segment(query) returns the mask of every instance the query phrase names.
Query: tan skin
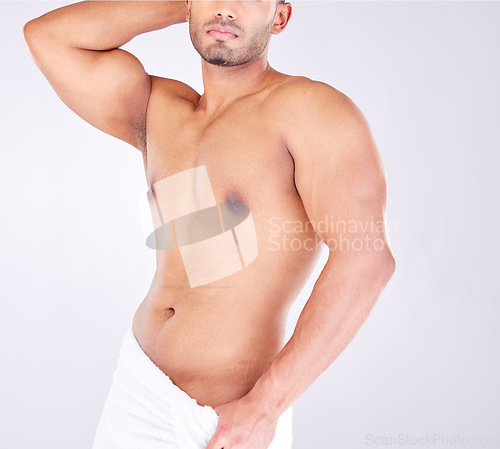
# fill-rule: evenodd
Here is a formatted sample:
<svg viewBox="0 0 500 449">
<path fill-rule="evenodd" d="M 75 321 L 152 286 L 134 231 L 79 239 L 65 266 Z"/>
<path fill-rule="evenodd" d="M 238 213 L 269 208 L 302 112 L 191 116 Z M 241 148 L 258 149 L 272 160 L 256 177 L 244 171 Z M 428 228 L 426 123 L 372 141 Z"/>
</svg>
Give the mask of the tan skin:
<svg viewBox="0 0 500 449">
<path fill-rule="evenodd" d="M 281 223 L 319 221 L 331 216 L 338 221 L 385 221 L 386 187 L 382 163 L 364 116 L 348 97 L 329 85 L 300 76 L 290 76 L 274 70 L 267 61 L 269 40 L 261 54 L 238 66 L 218 66 L 201 59 L 204 90 L 203 96 L 180 81 L 148 75 L 134 56 L 120 49 L 106 52 L 89 51 L 117 48 L 111 32 L 94 37 L 82 28 L 79 42 L 71 42 L 68 36 L 79 36 L 75 20 L 105 14 L 107 6 L 84 2 L 64 8 L 67 15 L 41 17 L 25 28 L 25 37 L 34 59 L 61 99 L 90 124 L 136 147 L 143 155 L 146 180 L 150 184 L 189 168 L 206 165 L 217 202 L 240 201 L 250 208 L 255 224 L 259 253 L 255 261 L 234 275 L 191 289 L 179 251 L 156 251 L 157 270 L 148 293 L 134 316 L 132 330 L 143 350 L 173 382 L 202 405 L 211 405 L 219 415 L 218 427 L 206 449 L 237 448 L 266 449 L 274 436 L 278 416 L 332 363 L 358 331 L 394 270 L 394 261 L 385 231 L 360 228 L 346 237 L 384 242 L 382 250 L 335 251 L 332 243 L 342 237 L 335 231 L 310 227 L 290 235 L 301 249 L 275 251 L 271 218 Z M 170 19 L 151 25 L 151 30 L 190 20 L 202 51 L 245 56 L 245 48 L 267 23 L 273 35 L 283 32 L 291 16 L 291 4 L 268 2 L 211 1 L 187 2 L 155 2 Z M 321 247 L 308 244 L 316 237 L 330 246 L 330 257 L 298 321 L 294 335 L 283 348 L 288 311 L 314 267 Z M 234 25 L 238 38 L 218 43 L 206 30 L 215 23 Z M 146 21 L 158 16 L 136 6 L 121 5 Z M 50 20 L 59 20 L 58 30 L 71 29 L 72 33 L 55 35 L 48 31 Z M 124 44 L 139 32 L 131 27 L 119 37 Z"/>
<path fill-rule="evenodd" d="M 268 65 L 265 54 L 243 67 L 218 67 L 201 60 L 205 93 L 201 96 L 190 88 L 181 94 L 162 78 L 153 77 L 153 91 L 148 105 L 146 172 L 150 184 L 191 167 L 206 165 L 215 197 L 223 201 L 237 200 L 247 205 L 252 212 L 258 238 L 259 257 L 249 266 L 235 274 L 204 286 L 190 289 L 185 269 L 178 251 L 157 251 L 157 271 L 148 295 L 139 308 L 133 320 L 133 331 L 144 350 L 175 383 L 202 404 L 214 406 L 239 398 L 249 391 L 283 345 L 288 310 L 310 272 L 317 257 L 318 251 L 297 251 L 284 258 L 269 243 L 269 218 L 275 216 L 290 220 L 308 220 L 294 185 L 293 163 L 279 128 L 279 88 L 302 79 L 278 73 Z M 263 2 L 259 5 L 247 4 L 237 17 L 240 29 L 248 29 L 272 16 L 272 2 Z M 214 6 L 207 2 L 195 3 L 197 18 L 201 25 L 214 19 Z M 204 32 L 202 45 L 212 44 L 216 40 Z M 220 9 L 222 20 L 229 14 L 236 16 L 236 11 Z M 242 44 L 236 39 L 225 44 L 234 47 Z M 266 273 L 273 273 L 271 280 L 260 282 Z M 311 234 L 302 233 L 299 238 L 312 238 Z"/>
</svg>

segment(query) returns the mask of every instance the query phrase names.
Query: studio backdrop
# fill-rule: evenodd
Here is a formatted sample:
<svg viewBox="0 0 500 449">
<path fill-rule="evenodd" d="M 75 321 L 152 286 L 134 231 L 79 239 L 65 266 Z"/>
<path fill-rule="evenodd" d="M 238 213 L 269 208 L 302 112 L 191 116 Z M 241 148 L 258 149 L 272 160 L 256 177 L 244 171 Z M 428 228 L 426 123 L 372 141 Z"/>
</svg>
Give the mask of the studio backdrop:
<svg viewBox="0 0 500 449">
<path fill-rule="evenodd" d="M 498 55 L 500 3 L 472 1 L 292 1 L 292 18 L 284 32 L 271 38 L 269 64 L 278 71 L 325 82 L 349 96 L 366 116 L 383 159 L 388 185 L 388 228 L 397 269 L 361 330 L 345 350 L 294 404 L 294 448 L 429 447 L 431 439 L 435 447 L 500 447 L 500 341 L 499 268 L 500 62 Z M 0 247 L 0 339 L 2 348 L 0 446 L 11 449 L 89 449 L 117 360 L 120 341 L 151 282 L 155 267 L 154 251 L 144 244 L 135 200 L 146 185 L 142 158 L 137 150 L 87 124 L 62 103 L 34 63 L 23 38 L 23 24 L 69 2 L 29 1 L 0 1 L 1 88 Z M 122 47 L 139 58 L 149 74 L 179 79 L 202 92 L 200 58 L 190 42 L 187 22 L 136 37 Z M 290 312 L 286 335 L 289 339 L 301 310 L 326 259 L 326 253 Z"/>
</svg>

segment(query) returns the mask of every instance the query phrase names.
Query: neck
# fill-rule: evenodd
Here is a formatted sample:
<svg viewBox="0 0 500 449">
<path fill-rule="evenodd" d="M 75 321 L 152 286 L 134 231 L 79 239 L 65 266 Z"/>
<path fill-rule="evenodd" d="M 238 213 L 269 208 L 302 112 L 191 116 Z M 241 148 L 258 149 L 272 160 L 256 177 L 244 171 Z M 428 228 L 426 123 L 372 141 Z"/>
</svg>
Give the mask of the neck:
<svg viewBox="0 0 500 449">
<path fill-rule="evenodd" d="M 197 106 L 200 109 L 211 115 L 231 103 L 238 98 L 251 94 L 260 90 L 265 85 L 265 81 L 272 70 L 274 71 L 267 61 L 267 51 L 261 57 L 244 64 L 232 67 L 217 66 L 209 63 L 202 59 L 202 72 L 204 91 Z"/>
</svg>

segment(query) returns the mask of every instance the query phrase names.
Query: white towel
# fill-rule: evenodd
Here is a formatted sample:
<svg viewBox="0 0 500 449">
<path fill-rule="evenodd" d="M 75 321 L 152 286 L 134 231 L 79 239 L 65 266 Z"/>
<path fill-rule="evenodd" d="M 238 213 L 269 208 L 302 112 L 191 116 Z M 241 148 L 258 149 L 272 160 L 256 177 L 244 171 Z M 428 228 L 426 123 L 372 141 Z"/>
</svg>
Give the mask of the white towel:
<svg viewBox="0 0 500 449">
<path fill-rule="evenodd" d="M 173 383 L 169 377 L 159 369 L 143 351 L 129 326 L 120 348 L 120 355 L 113 376 L 112 384 L 104 405 L 94 440 L 93 449 L 204 449 L 217 428 L 218 416 L 212 407 L 199 405 L 195 400 Z M 276 433 L 268 449 L 292 449 L 292 407 L 289 407 L 279 418 Z"/>
</svg>

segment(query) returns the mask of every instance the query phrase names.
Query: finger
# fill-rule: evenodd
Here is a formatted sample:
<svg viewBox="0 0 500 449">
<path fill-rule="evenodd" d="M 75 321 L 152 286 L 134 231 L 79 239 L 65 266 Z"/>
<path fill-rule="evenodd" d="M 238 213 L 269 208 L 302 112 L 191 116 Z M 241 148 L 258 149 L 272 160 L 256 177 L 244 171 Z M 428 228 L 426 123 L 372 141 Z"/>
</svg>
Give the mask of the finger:
<svg viewBox="0 0 500 449">
<path fill-rule="evenodd" d="M 220 449 L 225 446 L 224 445 L 220 438 L 219 438 L 217 434 L 214 434 L 207 444 L 208 445 L 204 448 L 207 449 Z M 225 449 L 227 448 L 227 444 L 226 443 L 226 447 Z"/>
<path fill-rule="evenodd" d="M 217 444 L 217 440 L 216 438 L 212 438 L 207 444 L 205 448 L 206 449 L 220 449 L 221 446 L 219 445 L 215 445 Z"/>
<path fill-rule="evenodd" d="M 211 440 L 210 439 L 205 449 L 223 449 L 221 448 L 227 449 L 231 449 L 231 445 L 229 444 L 230 442 L 226 439 L 222 438 L 218 435 L 214 435 Z"/>
</svg>

